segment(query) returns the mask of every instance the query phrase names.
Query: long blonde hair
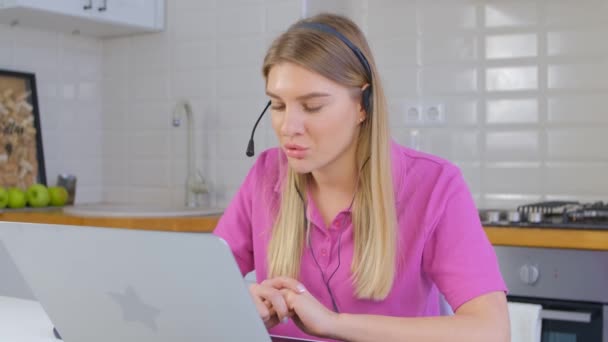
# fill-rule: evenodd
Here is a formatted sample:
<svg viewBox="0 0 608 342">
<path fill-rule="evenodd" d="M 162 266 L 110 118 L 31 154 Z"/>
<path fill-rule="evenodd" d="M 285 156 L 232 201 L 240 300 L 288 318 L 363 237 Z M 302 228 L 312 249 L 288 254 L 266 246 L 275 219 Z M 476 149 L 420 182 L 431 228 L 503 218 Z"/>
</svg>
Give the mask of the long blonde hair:
<svg viewBox="0 0 608 342">
<path fill-rule="evenodd" d="M 359 182 L 353 205 L 354 252 L 351 269 L 356 296 L 360 298 L 379 300 L 386 298 L 392 287 L 396 269 L 397 240 L 396 227 L 396 215 L 390 156 L 390 141 L 386 100 L 369 47 L 363 34 L 353 22 L 345 17 L 329 14 L 322 14 L 302 20 L 293 25 L 273 42 L 264 59 L 263 74 L 267 81 L 270 69 L 281 61 L 294 63 L 345 86 L 362 88 L 366 83 L 372 86 L 372 109 L 362 124 L 357 142 L 356 161 L 359 171 Z M 311 174 L 298 174 L 289 167 L 282 187 L 281 198 L 268 249 L 268 276 L 272 277 L 280 275 L 299 278 L 301 258 L 305 245 L 306 231 L 302 200 L 297 189 L 305 189 Z M 352 51 L 337 37 L 328 33 L 302 26 L 303 22 L 315 22 L 330 26 L 341 33 L 360 49 L 368 61 L 373 75 L 370 80 L 364 67 Z M 306 191 L 301 191 L 302 195 L 306 197 Z"/>
</svg>

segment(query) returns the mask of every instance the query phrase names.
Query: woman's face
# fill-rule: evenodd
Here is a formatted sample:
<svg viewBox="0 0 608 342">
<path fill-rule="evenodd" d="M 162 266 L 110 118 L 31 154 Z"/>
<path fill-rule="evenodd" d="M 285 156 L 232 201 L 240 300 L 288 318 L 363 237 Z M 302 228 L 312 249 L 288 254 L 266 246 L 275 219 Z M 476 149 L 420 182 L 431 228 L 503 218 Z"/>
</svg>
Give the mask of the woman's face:
<svg viewBox="0 0 608 342">
<path fill-rule="evenodd" d="M 272 125 L 280 144 L 288 159 L 290 166 L 298 173 L 305 173 L 322 170 L 330 166 L 348 151 L 354 151 L 354 145 L 358 136 L 359 126 L 365 117 L 360 100 L 360 92 L 339 84 L 327 78 L 293 63 L 285 62 L 272 66 L 267 78 L 266 92 L 271 98 L 271 109 Z"/>
</svg>

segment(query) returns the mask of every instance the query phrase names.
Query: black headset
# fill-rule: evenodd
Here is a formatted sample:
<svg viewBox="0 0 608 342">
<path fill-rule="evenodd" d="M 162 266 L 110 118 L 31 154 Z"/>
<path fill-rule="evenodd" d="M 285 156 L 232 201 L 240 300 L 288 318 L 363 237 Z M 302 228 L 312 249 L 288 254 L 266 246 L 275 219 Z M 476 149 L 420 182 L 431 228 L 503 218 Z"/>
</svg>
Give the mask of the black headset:
<svg viewBox="0 0 608 342">
<path fill-rule="evenodd" d="M 360 49 L 356 46 L 340 32 L 328 25 L 320 23 L 308 22 L 310 23 L 303 23 L 296 27 L 310 28 L 333 35 L 340 39 L 343 43 L 349 47 L 362 64 L 366 71 L 370 84 L 362 90 L 362 105 L 368 115 L 371 115 L 372 103 L 372 72 L 368 61 Z M 331 299 L 334 312 L 340 312 L 336 300 L 329 283 L 340 267 L 341 263 L 341 239 L 344 227 L 344 220 L 343 218 L 342 229 L 338 238 L 338 264 L 331 274 L 327 277 L 321 268 L 314 253 L 314 249 L 308 232 L 308 241 L 313 259 L 321 274 L 323 282 L 327 289 Z M 246 152 L 247 157 L 251 157 L 255 154 L 254 149 L 254 141 L 253 139 L 255 131 L 261 119 L 271 104 L 269 100 L 264 109 L 257 119 L 253 128 Z M 308 229 L 309 222 L 307 218 L 307 206 L 300 190 L 296 186 L 296 190 L 303 204 L 305 230 Z M 348 209 L 351 210 L 354 200 L 354 196 Z M 369 157 L 364 164 L 369 160 Z"/>
<path fill-rule="evenodd" d="M 313 22 L 304 22 L 296 27 L 310 28 L 336 36 L 338 38 L 353 51 L 353 52 L 365 69 L 370 83 L 370 84 L 362 90 L 362 105 L 368 115 L 371 115 L 372 103 L 372 88 L 371 84 L 372 80 L 372 72 L 368 61 L 360 49 L 341 33 L 337 30 L 330 26 L 325 24 Z M 271 101 L 268 102 L 256 121 L 252 130 L 251 136 L 246 151 L 246 156 L 251 157 L 255 154 L 254 147 L 254 136 L 257 126 L 271 104 Z"/>
</svg>

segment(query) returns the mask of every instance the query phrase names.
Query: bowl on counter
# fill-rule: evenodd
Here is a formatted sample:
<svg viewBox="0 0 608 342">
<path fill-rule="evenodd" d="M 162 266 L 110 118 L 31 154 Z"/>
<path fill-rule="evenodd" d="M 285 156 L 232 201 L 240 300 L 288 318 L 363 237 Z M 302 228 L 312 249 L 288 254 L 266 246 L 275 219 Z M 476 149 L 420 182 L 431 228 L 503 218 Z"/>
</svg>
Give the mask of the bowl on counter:
<svg viewBox="0 0 608 342">
<path fill-rule="evenodd" d="M 223 209 L 216 208 L 175 206 L 158 204 L 142 204 L 120 203 L 95 203 L 91 204 L 77 204 L 73 206 L 67 206 L 63 208 L 63 212 L 68 215 L 88 217 L 178 217 L 201 216 L 214 216 L 223 214 Z"/>
</svg>

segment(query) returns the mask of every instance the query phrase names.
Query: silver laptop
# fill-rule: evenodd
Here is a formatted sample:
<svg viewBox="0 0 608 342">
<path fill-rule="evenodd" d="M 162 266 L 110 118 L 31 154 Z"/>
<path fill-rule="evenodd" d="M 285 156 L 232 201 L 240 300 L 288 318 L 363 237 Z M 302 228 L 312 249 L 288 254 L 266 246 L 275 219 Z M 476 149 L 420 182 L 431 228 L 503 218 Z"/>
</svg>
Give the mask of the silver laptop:
<svg viewBox="0 0 608 342">
<path fill-rule="evenodd" d="M 225 242 L 212 234 L 167 232 L 43 224 L 0 222 L 0 243 L 4 244 L 20 272 L 65 342 L 153 341 L 226 341 L 231 342 L 256 341 L 297 341 L 279 337 L 270 337 L 258 315 L 232 254 Z"/>
</svg>

